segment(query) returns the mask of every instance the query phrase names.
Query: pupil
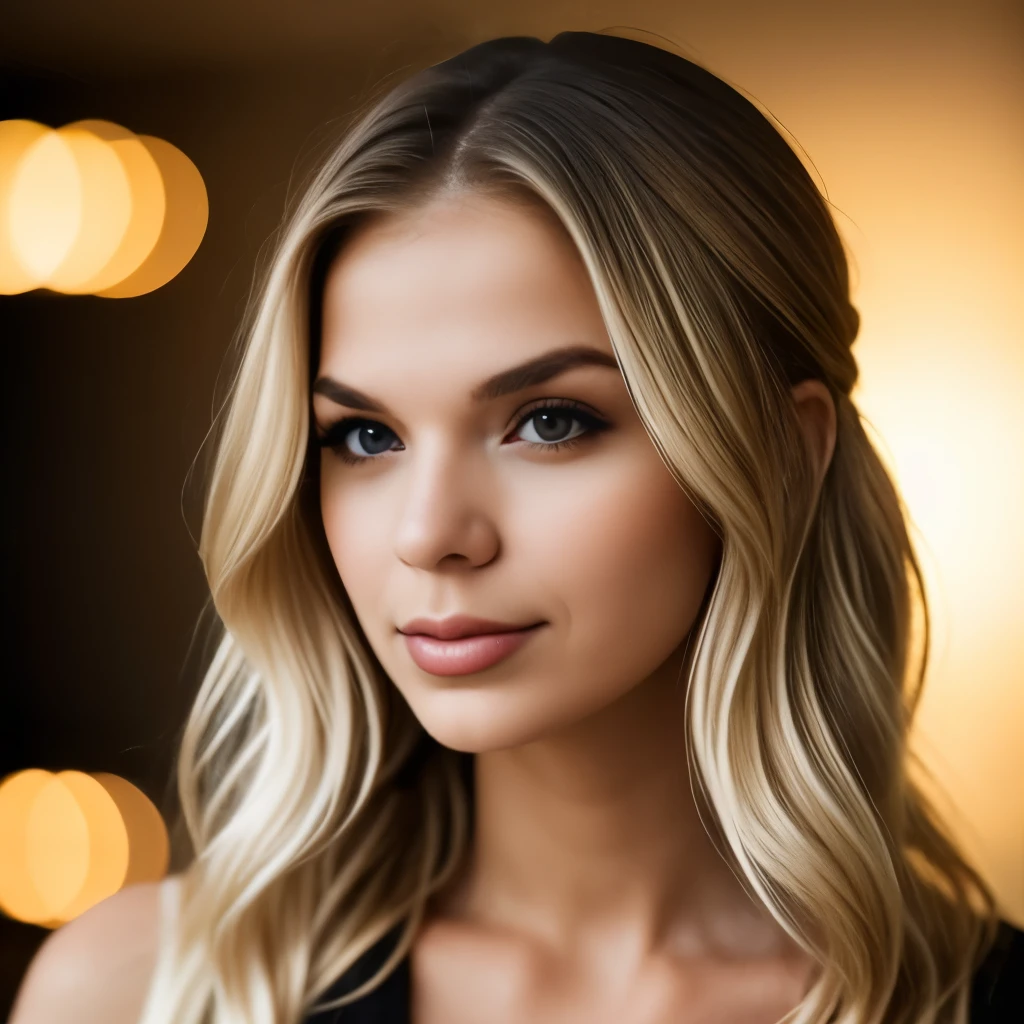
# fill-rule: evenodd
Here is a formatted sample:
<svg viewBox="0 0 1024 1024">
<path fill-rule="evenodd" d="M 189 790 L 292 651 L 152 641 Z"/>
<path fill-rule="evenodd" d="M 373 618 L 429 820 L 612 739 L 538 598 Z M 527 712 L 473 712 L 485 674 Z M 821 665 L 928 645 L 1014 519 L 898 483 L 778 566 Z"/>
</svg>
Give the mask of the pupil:
<svg viewBox="0 0 1024 1024">
<path fill-rule="evenodd" d="M 544 412 L 539 414 L 539 419 L 543 424 L 545 421 L 566 422 L 567 418 L 565 415 L 552 412 Z M 556 437 L 549 437 L 545 435 L 546 423 L 545 427 L 538 426 L 538 434 L 546 440 L 556 440 Z M 559 431 L 555 430 L 554 433 L 557 435 Z"/>
<path fill-rule="evenodd" d="M 386 451 L 388 446 L 386 442 L 382 442 L 382 438 L 378 436 L 376 443 L 381 446 L 375 450 L 373 440 L 368 445 L 363 438 L 366 436 L 371 436 L 375 433 L 380 434 L 375 427 L 366 426 L 361 428 L 360 437 L 360 442 L 363 446 L 365 450 L 371 454 L 379 454 L 384 451 Z"/>
</svg>

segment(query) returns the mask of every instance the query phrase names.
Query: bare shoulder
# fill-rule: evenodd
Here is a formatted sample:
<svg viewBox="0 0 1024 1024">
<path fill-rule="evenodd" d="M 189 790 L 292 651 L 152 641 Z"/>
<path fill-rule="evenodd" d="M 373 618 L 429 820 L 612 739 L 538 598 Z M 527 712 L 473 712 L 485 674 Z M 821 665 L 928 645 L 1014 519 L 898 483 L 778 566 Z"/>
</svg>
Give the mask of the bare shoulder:
<svg viewBox="0 0 1024 1024">
<path fill-rule="evenodd" d="M 160 882 L 131 884 L 53 932 L 44 942 L 29 966 L 20 988 L 9 1024 L 61 1024 L 66 1021 L 78 1024 L 135 1024 L 141 1014 L 157 957 L 162 887 L 176 895 L 177 878 L 172 876 Z"/>
</svg>

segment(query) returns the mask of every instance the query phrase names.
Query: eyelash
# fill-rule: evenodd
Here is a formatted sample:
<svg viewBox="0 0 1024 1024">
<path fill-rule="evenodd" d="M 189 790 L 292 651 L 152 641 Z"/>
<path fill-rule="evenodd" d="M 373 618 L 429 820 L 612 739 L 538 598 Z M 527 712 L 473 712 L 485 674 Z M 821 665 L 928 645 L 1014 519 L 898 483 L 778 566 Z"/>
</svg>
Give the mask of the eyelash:
<svg viewBox="0 0 1024 1024">
<path fill-rule="evenodd" d="M 515 428 L 516 433 L 533 417 L 543 411 L 562 411 L 573 414 L 568 418 L 578 421 L 588 428 L 585 432 L 567 440 L 545 444 L 534 442 L 522 442 L 531 448 L 547 451 L 572 449 L 583 441 L 608 428 L 609 424 L 588 411 L 579 403 L 568 400 L 550 400 L 527 411 L 519 420 Z M 366 425 L 383 426 L 376 421 L 360 417 L 347 417 L 331 425 L 317 441 L 318 447 L 329 448 L 344 462 L 352 465 L 380 460 L 387 452 L 371 456 L 356 456 L 345 447 L 345 438 L 354 427 Z"/>
</svg>

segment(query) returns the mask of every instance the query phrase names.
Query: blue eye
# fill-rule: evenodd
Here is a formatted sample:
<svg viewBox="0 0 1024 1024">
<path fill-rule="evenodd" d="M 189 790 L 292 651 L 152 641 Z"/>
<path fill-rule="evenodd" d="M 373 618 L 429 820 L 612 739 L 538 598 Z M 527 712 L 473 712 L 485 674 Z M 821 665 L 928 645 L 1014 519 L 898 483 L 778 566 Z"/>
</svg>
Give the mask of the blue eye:
<svg viewBox="0 0 1024 1024">
<path fill-rule="evenodd" d="M 608 428 L 609 424 L 586 410 L 578 403 L 558 399 L 533 407 L 521 417 L 516 427 L 516 433 L 531 421 L 537 421 L 536 434 L 542 441 L 524 441 L 530 448 L 547 452 L 575 447 L 584 440 Z M 397 437 L 391 429 L 376 421 L 360 417 L 348 417 L 335 423 L 316 439 L 320 448 L 328 448 L 343 461 L 350 464 L 363 463 L 376 460 L 389 451 L 395 450 L 391 446 Z M 565 433 L 563 423 L 568 424 L 579 423 L 584 427 L 584 431 L 559 440 L 544 440 L 545 436 Z M 359 454 L 351 450 L 350 443 L 361 445 L 366 454 Z"/>
</svg>

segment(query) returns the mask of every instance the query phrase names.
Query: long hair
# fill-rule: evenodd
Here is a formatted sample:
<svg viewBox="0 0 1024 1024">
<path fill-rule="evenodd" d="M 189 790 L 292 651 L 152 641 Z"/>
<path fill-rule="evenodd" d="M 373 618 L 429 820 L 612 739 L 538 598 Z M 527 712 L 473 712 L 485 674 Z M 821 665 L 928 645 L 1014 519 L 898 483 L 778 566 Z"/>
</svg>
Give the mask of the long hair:
<svg viewBox="0 0 1024 1024">
<path fill-rule="evenodd" d="M 722 540 L 721 562 L 692 635 L 684 734 L 693 783 L 709 813 L 706 825 L 746 889 L 821 967 L 789 1022 L 966 1022 L 971 975 L 995 933 L 995 901 L 911 778 L 908 734 L 928 661 L 928 605 L 900 499 L 849 396 L 859 373 L 851 349 L 860 320 L 850 301 L 847 262 L 827 204 L 785 137 L 755 105 L 709 71 L 665 49 L 614 35 L 564 31 L 547 42 L 527 36 L 492 39 L 412 75 L 363 108 L 292 207 L 247 320 L 243 350 L 222 411 L 199 550 L 222 633 L 182 736 L 177 777 L 182 813 L 196 855 L 182 876 L 180 914 L 159 959 L 143 1024 L 296 1024 L 350 965 L 393 929 L 400 937 L 380 970 L 336 1006 L 378 986 L 410 949 L 430 897 L 459 870 L 472 840 L 470 756 L 433 742 L 394 690 L 361 629 L 328 550 L 319 509 L 318 465 L 311 442 L 310 389 L 319 347 L 319 312 L 325 269 L 356 225 L 467 191 L 555 216 L 584 261 L 634 406 L 667 467 Z M 803 441 L 789 388 L 808 377 L 825 382 L 838 410 L 835 452 L 819 484 Z"/>
</svg>

